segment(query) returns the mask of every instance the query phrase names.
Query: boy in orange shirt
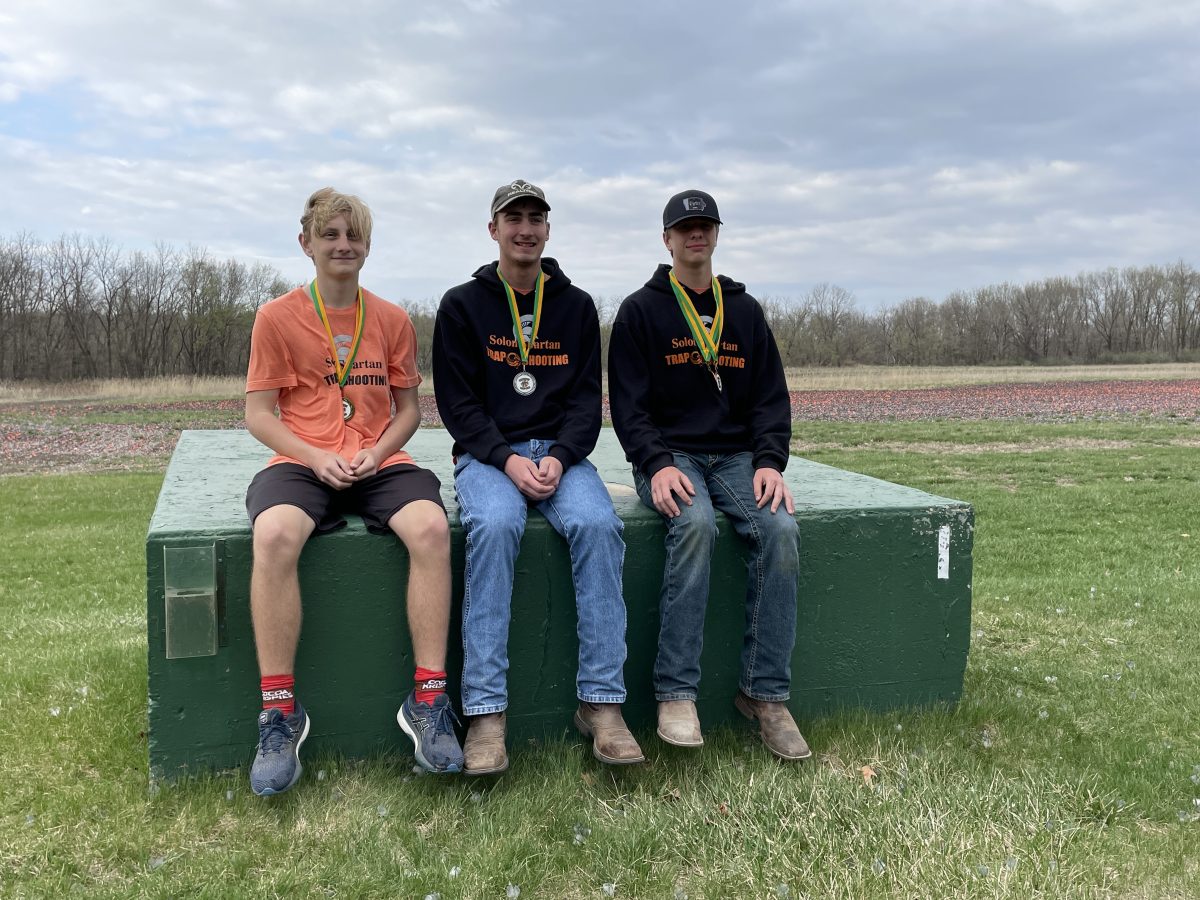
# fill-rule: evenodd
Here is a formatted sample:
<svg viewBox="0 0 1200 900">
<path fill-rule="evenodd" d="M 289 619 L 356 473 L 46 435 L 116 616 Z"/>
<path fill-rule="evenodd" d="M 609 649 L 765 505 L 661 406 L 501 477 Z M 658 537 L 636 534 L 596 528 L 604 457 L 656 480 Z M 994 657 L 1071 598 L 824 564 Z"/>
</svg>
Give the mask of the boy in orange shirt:
<svg viewBox="0 0 1200 900">
<path fill-rule="evenodd" d="M 372 532 L 394 531 L 409 552 L 408 620 L 416 664 L 415 688 L 397 712 L 398 723 L 414 742 L 417 762 L 431 772 L 461 772 L 463 755 L 453 728 L 454 714 L 446 694 L 445 657 L 450 601 L 449 531 L 437 477 L 416 466 L 403 448 L 420 423 L 414 329 L 405 311 L 359 287 L 359 273 L 370 250 L 372 215 L 361 199 L 325 187 L 308 198 L 301 220 L 300 246 L 316 267 L 315 280 L 260 307 L 253 328 L 246 397 L 247 430 L 277 454 L 247 490 L 247 507 L 253 526 L 251 605 L 263 700 L 259 743 L 251 772 L 251 789 L 261 797 L 287 791 L 300 778 L 299 750 L 310 730 L 310 718 L 294 694 L 294 663 L 302 619 L 297 563 L 306 539 L 344 526 L 343 511 L 359 513 Z"/>
</svg>

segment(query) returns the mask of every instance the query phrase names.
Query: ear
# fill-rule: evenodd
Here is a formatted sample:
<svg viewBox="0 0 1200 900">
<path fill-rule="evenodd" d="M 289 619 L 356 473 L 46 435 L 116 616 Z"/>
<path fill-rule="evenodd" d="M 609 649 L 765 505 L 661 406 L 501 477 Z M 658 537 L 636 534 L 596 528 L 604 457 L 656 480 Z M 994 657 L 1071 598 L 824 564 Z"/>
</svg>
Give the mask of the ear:
<svg viewBox="0 0 1200 900">
<path fill-rule="evenodd" d="M 550 238 L 550 224 L 548 219 L 545 224 L 546 228 L 546 236 L 545 240 L 548 242 Z"/>
<path fill-rule="evenodd" d="M 671 249 L 669 237 L 669 232 L 665 229 L 662 234 L 662 239 L 664 245 L 668 251 L 669 255 L 673 256 L 673 252 Z"/>
<path fill-rule="evenodd" d="M 302 232 L 298 236 L 298 241 L 304 253 L 311 258 L 313 257 L 313 251 L 308 236 Z"/>
<path fill-rule="evenodd" d="M 488 228 L 489 234 L 493 240 L 498 242 L 498 230 L 495 217 L 488 222 Z"/>
</svg>

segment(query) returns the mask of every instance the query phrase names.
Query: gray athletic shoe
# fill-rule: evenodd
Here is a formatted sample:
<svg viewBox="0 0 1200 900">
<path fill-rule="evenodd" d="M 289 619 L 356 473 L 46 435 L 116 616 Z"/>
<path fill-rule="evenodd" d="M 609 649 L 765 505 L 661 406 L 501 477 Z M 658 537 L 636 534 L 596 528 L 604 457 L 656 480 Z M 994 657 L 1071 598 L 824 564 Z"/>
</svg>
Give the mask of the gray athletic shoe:
<svg viewBox="0 0 1200 900">
<path fill-rule="evenodd" d="M 299 759 L 299 750 L 309 733 L 311 721 L 297 699 L 292 716 L 284 716 L 278 708 L 265 709 L 259 716 L 260 739 L 250 774 L 251 789 L 257 796 L 268 796 L 285 792 L 297 782 L 303 772 Z"/>
</svg>

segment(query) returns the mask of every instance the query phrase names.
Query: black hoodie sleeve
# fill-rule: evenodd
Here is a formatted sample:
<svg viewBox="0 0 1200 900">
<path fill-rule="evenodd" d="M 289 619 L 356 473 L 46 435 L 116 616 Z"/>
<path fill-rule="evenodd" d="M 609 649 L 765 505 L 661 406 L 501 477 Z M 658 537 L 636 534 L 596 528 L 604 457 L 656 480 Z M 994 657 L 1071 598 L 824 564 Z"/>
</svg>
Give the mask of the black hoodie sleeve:
<svg viewBox="0 0 1200 900">
<path fill-rule="evenodd" d="M 753 356 L 755 405 L 750 417 L 751 432 L 753 443 L 753 464 L 756 469 L 766 467 L 783 472 L 790 457 L 791 423 L 791 404 L 784 371 L 777 344 L 770 330 L 761 306 L 753 300 L 755 343 Z"/>
<path fill-rule="evenodd" d="M 432 363 L 436 401 L 442 422 L 457 444 L 476 458 L 502 470 L 506 461 L 513 451 L 492 417 L 487 414 L 484 399 L 485 383 L 484 358 L 472 341 L 472 329 L 464 322 L 462 305 L 452 289 L 443 297 L 436 317 L 432 349 Z"/>
<path fill-rule="evenodd" d="M 602 395 L 599 322 L 594 302 L 586 293 L 578 291 L 581 310 L 576 379 L 571 389 L 561 426 L 549 453 L 560 461 L 565 469 L 585 458 L 593 451 L 601 428 Z"/>
<path fill-rule="evenodd" d="M 623 303 L 614 322 L 610 338 L 608 364 L 608 382 L 611 415 L 614 429 L 629 461 L 648 478 L 660 470 L 673 464 L 674 458 L 650 412 L 651 378 L 648 362 L 649 350 L 644 343 L 648 330 L 638 319 L 638 312 L 629 298 Z"/>
</svg>

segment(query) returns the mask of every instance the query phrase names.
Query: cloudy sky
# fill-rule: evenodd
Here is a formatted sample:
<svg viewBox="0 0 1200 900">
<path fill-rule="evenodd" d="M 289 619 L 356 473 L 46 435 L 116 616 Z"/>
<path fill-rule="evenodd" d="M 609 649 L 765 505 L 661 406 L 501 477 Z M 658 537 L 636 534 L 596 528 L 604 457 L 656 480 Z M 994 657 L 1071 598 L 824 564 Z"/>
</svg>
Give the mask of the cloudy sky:
<svg viewBox="0 0 1200 900">
<path fill-rule="evenodd" d="M 724 222 L 716 265 L 763 297 L 799 297 L 822 281 L 852 290 L 864 310 L 919 295 L 939 300 L 952 290 L 1123 265 L 1200 261 L 1200 0 L 966 0 L 691 2 L 443 0 L 439 3 L 204 0 L 2 0 L 0 18 L 0 237 L 26 232 L 47 240 L 69 231 L 107 237 L 130 251 L 160 242 L 273 265 L 297 283 L 311 272 L 295 241 L 300 208 L 309 191 L 327 184 L 362 195 L 376 213 L 375 237 L 363 284 L 392 300 L 431 301 L 495 254 L 486 230 L 488 202 L 496 185 L 520 176 L 543 186 L 553 207 L 549 250 L 578 284 L 600 297 L 620 297 L 640 285 L 663 254 L 660 209 L 672 192 L 696 185 L 716 195 Z"/>
</svg>

